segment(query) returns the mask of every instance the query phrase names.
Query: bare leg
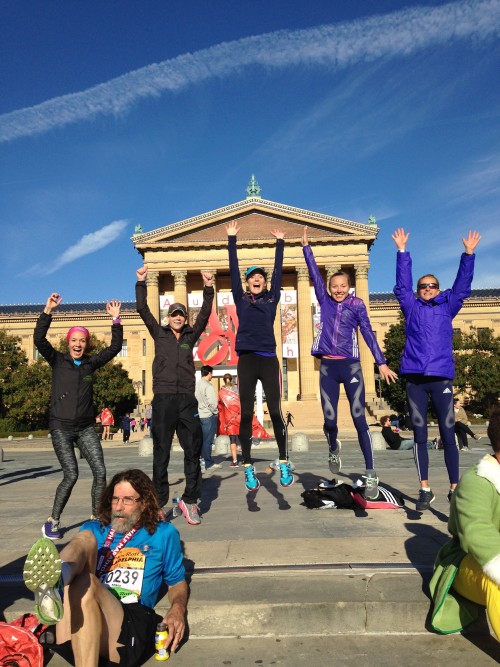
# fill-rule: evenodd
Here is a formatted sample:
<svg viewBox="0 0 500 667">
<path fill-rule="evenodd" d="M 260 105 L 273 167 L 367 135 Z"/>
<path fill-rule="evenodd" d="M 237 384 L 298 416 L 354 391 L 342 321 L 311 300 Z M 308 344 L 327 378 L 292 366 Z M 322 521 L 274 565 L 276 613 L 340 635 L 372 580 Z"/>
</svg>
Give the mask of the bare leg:
<svg viewBox="0 0 500 667">
<path fill-rule="evenodd" d="M 119 636 L 123 619 L 123 611 L 122 606 L 109 590 L 100 583 L 93 573 L 95 572 L 97 552 L 95 536 L 89 531 L 80 531 L 61 552 L 61 559 L 65 563 L 63 571 L 65 586 L 64 591 L 65 613 L 63 618 L 58 624 L 56 630 L 57 643 L 62 643 L 70 639 L 72 644 L 76 667 L 98 666 L 99 655 L 107 657 L 113 662 L 120 662 L 117 650 Z"/>
</svg>

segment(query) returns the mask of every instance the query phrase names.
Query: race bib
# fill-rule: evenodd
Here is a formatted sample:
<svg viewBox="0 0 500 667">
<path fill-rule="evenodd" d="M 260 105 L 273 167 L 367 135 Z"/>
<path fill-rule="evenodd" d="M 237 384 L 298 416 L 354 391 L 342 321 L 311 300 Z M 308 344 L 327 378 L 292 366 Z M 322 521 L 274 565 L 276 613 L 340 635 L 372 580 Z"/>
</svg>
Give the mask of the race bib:
<svg viewBox="0 0 500 667">
<path fill-rule="evenodd" d="M 130 547 L 121 549 L 116 555 L 108 570 L 100 576 L 100 582 L 105 586 L 124 604 L 139 602 L 143 583 L 145 562 L 146 556 L 139 549 Z"/>
</svg>

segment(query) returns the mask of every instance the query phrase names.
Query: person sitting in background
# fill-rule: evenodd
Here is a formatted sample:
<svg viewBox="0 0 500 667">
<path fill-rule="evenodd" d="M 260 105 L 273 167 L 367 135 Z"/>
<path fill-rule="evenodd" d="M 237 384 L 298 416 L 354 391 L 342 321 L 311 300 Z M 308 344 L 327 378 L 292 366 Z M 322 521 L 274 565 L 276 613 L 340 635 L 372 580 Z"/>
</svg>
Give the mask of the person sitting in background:
<svg viewBox="0 0 500 667">
<path fill-rule="evenodd" d="M 493 410 L 487 432 L 493 451 L 482 458 L 478 464 L 465 471 L 452 496 L 448 529 L 453 539 L 443 546 L 438 553 L 430 586 L 433 603 L 432 627 L 442 633 L 459 632 L 476 620 L 481 612 L 481 607 L 486 607 L 489 620 L 496 637 L 500 640 L 500 405 Z"/>
<path fill-rule="evenodd" d="M 415 443 L 413 439 L 407 438 L 403 438 L 399 433 L 394 431 L 391 425 L 391 420 L 390 416 L 385 416 L 381 418 L 380 422 L 382 426 L 382 434 L 389 447 L 394 450 L 406 450 L 413 449 Z M 435 447 L 435 442 L 427 440 L 427 448 L 431 449 Z"/>
<path fill-rule="evenodd" d="M 459 445 L 459 449 L 463 451 L 469 451 L 468 442 L 467 433 L 476 440 L 481 439 L 468 427 L 468 417 L 461 401 L 459 398 L 455 398 L 454 401 L 455 423 L 455 433 L 457 437 Z"/>
</svg>

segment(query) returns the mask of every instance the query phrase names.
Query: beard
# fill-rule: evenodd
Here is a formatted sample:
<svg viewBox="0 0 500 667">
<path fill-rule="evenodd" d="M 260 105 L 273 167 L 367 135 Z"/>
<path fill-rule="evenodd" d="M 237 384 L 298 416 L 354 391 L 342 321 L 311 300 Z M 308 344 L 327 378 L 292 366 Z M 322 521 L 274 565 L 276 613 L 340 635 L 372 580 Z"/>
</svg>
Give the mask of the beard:
<svg viewBox="0 0 500 667">
<path fill-rule="evenodd" d="M 111 527 L 118 533 L 124 534 L 128 532 L 139 522 L 141 515 L 140 510 L 136 510 L 133 514 L 126 516 L 121 512 L 117 511 L 112 513 L 111 518 Z"/>
</svg>

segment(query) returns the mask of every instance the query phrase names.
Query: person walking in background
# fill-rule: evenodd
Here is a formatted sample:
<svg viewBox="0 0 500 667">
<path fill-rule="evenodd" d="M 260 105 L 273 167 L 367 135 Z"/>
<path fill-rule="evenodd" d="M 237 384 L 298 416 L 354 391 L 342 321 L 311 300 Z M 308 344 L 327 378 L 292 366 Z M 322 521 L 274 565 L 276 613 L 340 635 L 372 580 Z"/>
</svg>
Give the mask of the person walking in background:
<svg viewBox="0 0 500 667">
<path fill-rule="evenodd" d="M 462 451 L 469 451 L 467 434 L 476 440 L 480 440 L 480 436 L 477 436 L 469 427 L 467 423 L 468 422 L 468 418 L 460 398 L 455 398 L 454 401 L 455 425 L 455 433 L 457 437 L 459 445 L 459 449 Z"/>
<path fill-rule="evenodd" d="M 409 234 L 399 227 L 392 236 L 397 248 L 397 258 L 395 294 L 405 318 L 406 339 L 401 362 L 400 374 L 406 378 L 406 390 L 415 443 L 415 461 L 420 482 L 420 488 L 416 509 L 420 511 L 427 510 L 435 498 L 428 481 L 427 418 L 428 402 L 430 397 L 436 413 L 450 485 L 448 496 L 449 501 L 459 480 L 459 455 L 455 443 L 453 397 L 454 362 L 452 348 L 452 321 L 462 307 L 464 299 L 470 295 L 475 259 L 474 251 L 481 238 L 477 231 L 469 231 L 467 238 L 461 237 L 465 250 L 461 257 L 458 272 L 451 289 L 441 291 L 438 280 L 434 274 L 425 274 L 417 280 L 417 296 L 413 293 L 412 264 L 410 253 L 406 251 Z"/>
<path fill-rule="evenodd" d="M 287 410 L 286 417 L 286 424 L 287 428 L 289 426 L 294 427 L 293 421 L 293 415 L 288 411 Z"/>
<path fill-rule="evenodd" d="M 216 392 L 212 384 L 213 368 L 207 364 L 201 367 L 201 379 L 196 383 L 195 394 L 198 404 L 198 409 L 202 430 L 203 438 L 201 454 L 202 464 L 202 469 L 209 470 L 213 468 L 221 468 L 220 464 L 216 464 L 212 457 L 212 447 L 217 428 L 217 419 L 218 413 Z"/>
<path fill-rule="evenodd" d="M 114 300 L 106 303 L 106 311 L 113 319 L 111 345 L 94 355 L 90 355 L 90 334 L 86 328 L 78 326 L 70 328 L 66 336 L 68 352 L 64 353 L 55 350 L 46 338 L 52 319 L 52 313 L 60 304 L 63 298 L 57 293 L 52 293 L 47 300 L 44 310 L 38 318 L 34 333 L 34 342 L 38 350 L 52 368 L 52 383 L 49 425 L 53 447 L 63 472 L 63 479 L 57 488 L 51 514 L 42 527 L 42 532 L 45 537 L 55 540 L 61 537 L 60 518 L 78 478 L 78 465 L 75 453 L 75 445 L 79 449 L 92 470 L 93 480 L 91 496 L 92 500 L 92 516 L 96 515 L 98 502 L 106 482 L 106 473 L 102 448 L 95 426 L 95 412 L 93 402 L 93 372 L 113 359 L 122 350 L 123 332 L 120 317 L 121 302 Z"/>
<path fill-rule="evenodd" d="M 267 272 L 261 267 L 253 265 L 245 271 L 245 277 L 247 292 L 243 291 L 237 256 L 237 234 L 240 228 L 235 220 L 226 225 L 232 293 L 238 316 L 239 322 L 236 338 L 236 351 L 238 355 L 238 382 L 241 410 L 240 435 L 243 463 L 245 470 L 245 486 L 250 491 L 256 491 L 260 485 L 251 456 L 252 434 L 252 422 L 254 411 L 254 398 L 257 382 L 261 381 L 279 452 L 280 486 L 287 487 L 294 483 L 294 479 L 288 457 L 288 442 L 286 425 L 281 410 L 281 373 L 276 351 L 276 341 L 274 333 L 274 322 L 281 295 L 281 285 L 284 243 L 284 233 L 277 229 L 270 231 L 276 239 L 275 260 L 270 289 L 267 289 Z"/>
<path fill-rule="evenodd" d="M 101 423 L 103 427 L 103 440 L 111 439 L 110 436 L 111 436 L 110 429 L 114 424 L 114 418 L 112 413 L 109 408 L 105 407 L 101 412 Z"/>
<path fill-rule="evenodd" d="M 147 305 L 147 290 L 146 281 L 148 270 L 145 266 L 137 270 L 136 297 L 136 308 L 154 341 L 155 355 L 152 368 L 153 378 L 152 422 L 153 456 L 153 481 L 165 519 L 172 511 L 167 506 L 169 494 L 168 468 L 173 437 L 176 432 L 184 454 L 184 470 L 186 485 L 179 506 L 189 524 L 196 525 L 201 523 L 197 502 L 201 495 L 202 481 L 200 463 L 202 434 L 195 392 L 195 370 L 193 356 L 193 349 L 206 326 L 211 312 L 214 297 L 213 276 L 210 272 L 201 272 L 204 286 L 202 306 L 193 326 L 188 325 L 186 305 L 178 303 L 170 304 L 167 316 L 168 324 L 161 327 Z"/>
<path fill-rule="evenodd" d="M 123 443 L 125 443 L 129 442 L 130 436 L 131 421 L 130 414 L 128 413 L 123 417 L 122 421 L 123 439 Z"/>
<path fill-rule="evenodd" d="M 133 433 L 135 433 L 136 427 L 136 421 L 135 417 L 132 417 L 131 420 L 130 425 L 132 434 Z"/>
<path fill-rule="evenodd" d="M 149 403 L 146 407 L 145 416 L 145 425 L 148 431 L 150 431 L 151 426 L 152 408 L 152 407 Z"/>
<path fill-rule="evenodd" d="M 340 383 L 344 385 L 359 443 L 364 458 L 366 469 L 365 498 L 372 500 L 378 497 L 378 480 L 374 467 L 374 462 L 372 441 L 365 415 L 365 390 L 359 355 L 359 350 L 356 333 L 359 329 L 377 364 L 381 375 L 386 382 L 396 381 L 397 375 L 389 367 L 373 333 L 364 302 L 359 298 L 350 294 L 350 278 L 347 273 L 340 271 L 333 274 L 330 279 L 328 292 L 317 265 L 309 241 L 305 225 L 302 238 L 303 252 L 321 311 L 319 330 L 313 342 L 311 354 L 320 359 L 320 392 L 324 418 L 324 430 L 329 446 L 329 466 L 332 473 L 337 474 L 341 469 L 341 442 L 337 439 L 338 431 L 338 404 L 340 392 Z"/>
</svg>

